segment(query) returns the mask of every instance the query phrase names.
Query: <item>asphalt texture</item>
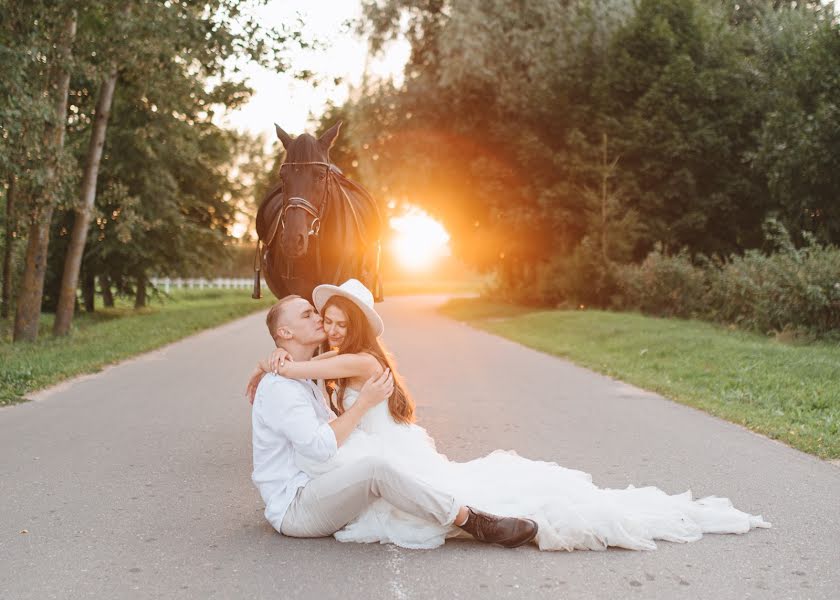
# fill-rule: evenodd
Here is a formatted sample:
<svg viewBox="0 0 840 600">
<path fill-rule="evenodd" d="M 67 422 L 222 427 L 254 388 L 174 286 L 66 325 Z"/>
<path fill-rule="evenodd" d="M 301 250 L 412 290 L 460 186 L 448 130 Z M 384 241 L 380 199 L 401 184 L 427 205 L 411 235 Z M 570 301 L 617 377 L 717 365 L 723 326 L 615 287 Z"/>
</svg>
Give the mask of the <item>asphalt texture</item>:
<svg viewBox="0 0 840 600">
<path fill-rule="evenodd" d="M 709 535 L 690 545 L 661 542 L 657 551 L 539 552 L 534 546 L 508 550 L 467 541 L 451 541 L 435 551 L 410 551 L 387 545 L 342 544 L 331 538 L 298 541 L 278 535 L 263 519 L 261 499 L 250 481 L 250 408 L 243 396 L 244 381 L 258 358 L 272 350 L 260 313 L 200 334 L 100 372 L 33 395 L 33 401 L 0 410 L 0 598 L 399 598 L 840 598 L 840 468 L 693 409 L 437 315 L 435 309 L 442 297 L 391 298 L 377 306 L 386 323 L 385 338 L 417 402 L 419 422 L 436 438 L 438 449 L 454 460 L 467 460 L 500 448 L 590 472 L 599 486 L 655 485 L 673 494 L 690 488 L 697 497 L 713 494 L 730 497 L 739 509 L 764 516 L 774 527 L 741 535 Z"/>
</svg>

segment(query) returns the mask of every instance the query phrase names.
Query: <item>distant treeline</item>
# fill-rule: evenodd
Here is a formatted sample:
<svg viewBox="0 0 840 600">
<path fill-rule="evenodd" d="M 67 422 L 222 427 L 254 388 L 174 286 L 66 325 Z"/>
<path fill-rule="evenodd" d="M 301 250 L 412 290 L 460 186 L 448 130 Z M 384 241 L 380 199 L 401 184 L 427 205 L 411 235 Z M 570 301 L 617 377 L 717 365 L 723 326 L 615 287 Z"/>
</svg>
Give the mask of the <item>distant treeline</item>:
<svg viewBox="0 0 840 600">
<path fill-rule="evenodd" d="M 690 268 L 724 269 L 774 269 L 774 263 L 758 261 L 784 247 L 790 258 L 801 250 L 834 266 L 810 280 L 804 268 L 799 275 L 819 318 L 746 318 L 755 294 L 744 292 L 741 305 L 672 311 L 747 322 L 756 328 L 794 326 L 822 331 L 840 324 L 840 262 L 831 246 L 840 243 L 840 25 L 831 3 L 766 0 L 532 0 L 462 0 L 423 2 L 391 0 L 365 3 L 366 19 L 362 26 L 376 47 L 400 32 L 409 38 L 412 54 L 402 84 L 371 82 L 323 116 L 324 124 L 340 118 L 347 122 L 343 144 L 334 153 L 380 195 L 419 204 L 444 221 L 459 255 L 478 268 L 498 271 L 502 292 L 521 301 L 659 309 L 632 292 L 627 268 L 646 264 L 639 276 L 652 277 L 653 263 L 677 257 Z M 703 293 L 691 301 L 731 303 L 735 296 Z M 667 282 L 656 288 L 666 313 L 672 305 Z"/>
</svg>

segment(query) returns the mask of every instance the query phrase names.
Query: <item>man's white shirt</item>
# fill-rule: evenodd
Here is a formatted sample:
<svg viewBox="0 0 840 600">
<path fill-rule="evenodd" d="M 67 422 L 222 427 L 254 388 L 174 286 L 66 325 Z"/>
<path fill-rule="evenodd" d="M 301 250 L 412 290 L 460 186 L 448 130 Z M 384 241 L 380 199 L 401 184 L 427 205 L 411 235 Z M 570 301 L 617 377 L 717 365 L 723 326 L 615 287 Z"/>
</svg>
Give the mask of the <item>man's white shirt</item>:
<svg viewBox="0 0 840 600">
<path fill-rule="evenodd" d="M 253 470 L 252 479 L 258 488 L 266 506 L 265 517 L 279 532 L 284 517 L 298 490 L 309 482 L 311 478 L 297 467 L 294 458 L 295 452 L 315 461 L 324 462 L 333 457 L 337 450 L 337 441 L 329 421 L 336 416 L 327 406 L 320 390 L 310 380 L 295 380 L 272 374 L 266 374 L 257 388 L 252 411 Z"/>
</svg>

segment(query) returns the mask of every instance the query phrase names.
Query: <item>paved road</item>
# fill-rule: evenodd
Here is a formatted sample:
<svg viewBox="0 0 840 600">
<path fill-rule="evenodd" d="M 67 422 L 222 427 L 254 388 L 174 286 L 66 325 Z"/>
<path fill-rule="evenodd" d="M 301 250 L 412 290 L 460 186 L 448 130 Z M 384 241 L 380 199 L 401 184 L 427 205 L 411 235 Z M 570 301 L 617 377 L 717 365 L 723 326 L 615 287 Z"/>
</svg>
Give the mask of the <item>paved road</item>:
<svg viewBox="0 0 840 600">
<path fill-rule="evenodd" d="M 600 486 L 655 484 L 674 494 L 690 487 L 697 495 L 728 495 L 739 508 L 764 515 L 775 527 L 741 536 L 709 536 L 691 545 L 661 543 L 657 552 L 628 551 L 549 553 L 526 547 L 513 551 L 455 540 L 435 551 L 409 551 L 390 546 L 341 544 L 332 539 L 294 540 L 277 535 L 262 519 L 260 498 L 250 484 L 250 426 L 248 405 L 241 396 L 242 381 L 256 359 L 271 348 L 259 314 L 246 318 L 37 396 L 36 401 L 0 410 L 0 598 L 488 598 L 839 598 L 840 586 L 840 469 L 697 411 L 435 315 L 436 298 L 391 298 L 380 306 L 387 328 L 386 337 L 417 400 L 420 420 L 438 440 L 438 448 L 454 459 L 466 459 L 503 447 L 591 472 Z"/>
</svg>

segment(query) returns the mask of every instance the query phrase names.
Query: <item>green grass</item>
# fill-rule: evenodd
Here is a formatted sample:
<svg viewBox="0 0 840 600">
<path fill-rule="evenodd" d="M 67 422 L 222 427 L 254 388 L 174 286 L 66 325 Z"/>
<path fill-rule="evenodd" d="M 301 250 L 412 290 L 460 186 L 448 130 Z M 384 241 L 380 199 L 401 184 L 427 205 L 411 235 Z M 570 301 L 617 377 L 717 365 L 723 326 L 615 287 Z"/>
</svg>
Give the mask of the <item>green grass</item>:
<svg viewBox="0 0 840 600">
<path fill-rule="evenodd" d="M 250 290 L 184 290 L 173 293 L 170 298 L 152 300 L 151 306 L 138 310 L 119 302 L 115 308 L 97 310 L 94 314 L 79 313 L 75 318 L 71 335 L 66 338 L 54 338 L 51 334 L 53 315 L 42 314 L 39 340 L 34 343 L 11 344 L 11 322 L 0 322 L 0 405 L 22 401 L 26 394 L 80 374 L 95 372 L 105 366 L 162 346 L 195 333 L 270 306 L 274 298 L 267 294 L 259 302 L 250 298 Z"/>
<path fill-rule="evenodd" d="M 822 458 L 840 459 L 840 345 L 822 342 L 798 345 L 783 343 L 767 337 L 697 321 L 653 318 L 636 314 L 595 311 L 536 310 L 494 303 L 481 299 L 456 299 L 441 307 L 444 314 L 544 352 L 567 358 L 578 364 L 698 408 Z"/>
</svg>

